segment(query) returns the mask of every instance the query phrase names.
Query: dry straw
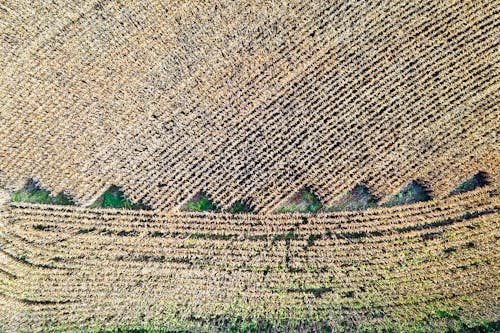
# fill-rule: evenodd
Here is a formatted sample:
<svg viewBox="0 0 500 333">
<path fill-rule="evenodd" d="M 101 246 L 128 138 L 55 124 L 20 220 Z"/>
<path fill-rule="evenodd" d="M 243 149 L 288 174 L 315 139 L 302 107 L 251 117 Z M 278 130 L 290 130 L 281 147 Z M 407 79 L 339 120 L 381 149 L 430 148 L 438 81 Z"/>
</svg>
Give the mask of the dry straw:
<svg viewBox="0 0 500 333">
<path fill-rule="evenodd" d="M 50 5 L 12 0 L 1 5 L 0 90 L 2 105 L 0 127 L 0 169 L 10 182 L 35 176 L 44 187 L 73 194 L 79 203 L 88 203 L 111 184 L 122 185 L 129 197 L 163 210 L 174 210 L 201 189 L 211 195 L 220 206 L 226 207 L 239 199 L 252 198 L 258 211 L 271 212 L 284 197 L 306 185 L 313 186 L 327 205 L 359 183 L 364 183 L 378 196 L 386 199 L 417 177 L 431 184 L 435 196 L 442 196 L 464 176 L 486 169 L 496 181 L 499 158 L 495 134 L 498 130 L 498 73 L 496 63 L 499 34 L 493 1 L 412 1 L 351 3 L 347 1 L 223 2 L 105 2 Z"/>
<path fill-rule="evenodd" d="M 3 329 L 26 328 L 37 330 L 59 327 L 67 329 L 157 324 L 169 331 L 177 327 L 207 331 L 229 329 L 234 318 L 248 318 L 249 322 L 264 323 L 276 331 L 300 330 L 313 331 L 320 325 L 339 330 L 354 330 L 373 327 L 396 327 L 407 330 L 419 323 L 430 329 L 444 327 L 459 315 L 462 321 L 492 321 L 498 318 L 496 295 L 499 286 L 495 267 L 499 257 L 495 250 L 500 218 L 498 210 L 498 193 L 490 189 L 482 189 L 445 199 L 405 207 L 381 208 L 363 213 L 326 213 L 313 216 L 289 216 L 258 214 L 235 215 L 225 214 L 157 214 L 149 212 L 52 207 L 36 206 L 29 204 L 13 204 L 5 208 L 1 228 L 1 283 Z M 442 318 L 443 312 L 451 317 Z"/>
<path fill-rule="evenodd" d="M 428 330 L 447 330 L 451 324 L 498 320 L 498 252 L 495 248 L 498 227 L 499 133 L 498 5 L 492 0 L 314 1 L 42 1 L 8 0 L 0 2 L 0 185 L 19 188 L 30 177 L 55 194 L 66 192 L 81 206 L 89 205 L 111 185 L 120 186 L 131 200 L 149 205 L 153 211 L 123 211 L 4 203 L 0 215 L 0 330 L 88 329 L 106 325 L 166 326 L 172 330 L 214 330 L 227 328 L 314 331 L 389 328 L 395 321 L 403 331 L 427 320 Z M 361 183 L 383 203 L 415 179 L 427 186 L 435 201 L 356 212 L 336 212 L 311 215 L 272 213 L 297 190 L 310 187 L 325 206 L 331 206 Z M 200 214 L 179 212 L 180 207 L 202 190 L 223 210 L 240 200 L 251 200 L 255 214 Z M 449 196 L 454 186 L 480 171 L 488 173 L 489 186 L 469 193 Z"/>
</svg>

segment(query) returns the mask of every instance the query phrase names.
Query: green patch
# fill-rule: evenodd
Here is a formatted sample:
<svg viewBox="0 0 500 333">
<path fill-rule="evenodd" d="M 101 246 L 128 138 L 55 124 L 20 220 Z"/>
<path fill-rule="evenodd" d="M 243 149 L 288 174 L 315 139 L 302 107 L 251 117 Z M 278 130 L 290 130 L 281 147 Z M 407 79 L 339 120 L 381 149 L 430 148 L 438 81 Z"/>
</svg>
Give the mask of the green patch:
<svg viewBox="0 0 500 333">
<path fill-rule="evenodd" d="M 426 188 L 420 184 L 416 181 L 413 181 L 405 187 L 396 195 L 391 198 L 381 206 L 388 207 L 399 205 L 408 204 L 424 201 L 427 201 L 431 199 Z"/>
<path fill-rule="evenodd" d="M 246 213 L 253 212 L 254 209 L 250 202 L 250 200 L 242 200 L 234 203 L 227 211 L 231 213 Z"/>
<path fill-rule="evenodd" d="M 298 239 L 298 235 L 297 235 L 292 231 L 289 232 L 285 234 L 278 234 L 273 236 L 273 241 L 279 241 L 284 240 L 288 242 L 291 240 L 295 240 Z"/>
<path fill-rule="evenodd" d="M 145 328 L 129 329 L 124 329 L 116 328 L 118 329 L 105 330 L 101 330 L 89 331 L 85 333 L 191 333 L 187 331 L 172 331 L 160 329 L 149 329 Z"/>
<path fill-rule="evenodd" d="M 285 203 L 274 211 L 278 213 L 295 212 L 308 212 L 310 213 L 315 212 L 321 209 L 322 205 L 320 201 L 317 197 L 312 191 L 312 189 L 308 187 L 305 187 L 296 193 Z"/>
<path fill-rule="evenodd" d="M 330 207 L 326 208 L 325 211 L 348 211 L 359 210 L 376 207 L 378 199 L 373 195 L 372 195 L 367 187 L 363 185 L 357 185 L 349 192 L 343 196 Z"/>
<path fill-rule="evenodd" d="M 142 210 L 146 210 L 150 208 L 148 206 L 141 203 L 136 204 L 131 202 L 125 195 L 123 191 L 118 187 L 113 185 L 93 204 L 89 207 L 94 208 L 114 208 L 119 209 Z"/>
<path fill-rule="evenodd" d="M 30 180 L 23 189 L 15 192 L 11 194 L 10 202 L 22 202 L 42 204 L 63 205 L 74 205 L 73 200 L 68 196 L 62 193 L 61 193 L 56 196 L 52 196 L 50 192 L 40 187 L 32 180 Z"/>
<path fill-rule="evenodd" d="M 205 192 L 201 191 L 194 196 L 181 210 L 192 212 L 203 212 L 210 211 L 219 212 L 220 208 L 213 202 Z"/>
<path fill-rule="evenodd" d="M 249 235 L 244 238 L 253 241 L 267 241 L 268 239 L 268 235 L 264 234 L 260 234 L 262 235 Z"/>
<path fill-rule="evenodd" d="M 463 193 L 469 191 L 488 185 L 489 183 L 487 175 L 485 172 L 479 172 L 471 178 L 460 184 L 451 192 L 450 191 L 450 195 L 453 195 Z"/>
<path fill-rule="evenodd" d="M 394 327 L 381 327 L 373 326 L 360 328 L 358 332 L 383 332 L 387 333 L 394 332 L 411 332 L 415 333 L 432 332 L 461 333 L 492 333 L 500 331 L 500 321 L 470 324 L 461 323 L 459 318 L 455 316 L 451 318 L 446 316 L 440 318 L 448 318 L 454 321 L 459 326 L 444 328 L 444 330 L 441 326 L 439 330 L 433 330 L 432 325 L 428 319 L 420 325 L 415 326 L 411 328 L 407 327 L 403 330 L 397 323 L 393 323 Z M 216 331 L 220 333 L 265 332 L 269 332 L 276 331 L 271 323 L 264 319 L 258 320 L 252 320 L 236 317 L 232 318 L 228 316 L 221 315 L 217 315 L 208 320 L 221 328 Z M 165 329 L 151 328 L 116 328 L 114 329 L 74 330 L 74 332 L 85 333 L 191 333 L 195 331 L 173 331 Z M 300 327 L 305 330 L 305 328 L 313 328 L 317 332 L 333 332 L 332 328 L 319 320 L 313 320 L 300 321 Z M 328 288 L 309 288 L 302 290 L 289 290 L 299 292 L 310 292 L 317 297 L 321 297 L 323 293 L 329 292 Z M 205 319 L 197 317 L 190 319 L 198 322 Z M 343 297 L 350 297 L 348 291 Z M 62 332 L 64 331 L 54 330 L 56 332 Z M 349 327 L 347 322 L 345 327 Z M 276 290 L 280 292 L 285 290 Z M 293 331 L 298 331 L 298 328 Z"/>
<path fill-rule="evenodd" d="M 456 319 L 459 317 L 450 312 L 443 309 L 439 309 L 435 312 L 434 316 L 437 318 L 449 318 Z"/>
</svg>

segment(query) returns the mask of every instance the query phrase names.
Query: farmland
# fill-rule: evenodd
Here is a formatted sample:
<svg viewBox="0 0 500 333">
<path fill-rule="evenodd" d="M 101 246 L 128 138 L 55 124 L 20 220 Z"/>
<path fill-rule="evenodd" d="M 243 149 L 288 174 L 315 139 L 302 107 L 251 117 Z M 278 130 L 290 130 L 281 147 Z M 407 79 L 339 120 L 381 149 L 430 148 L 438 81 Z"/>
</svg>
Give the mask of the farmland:
<svg viewBox="0 0 500 333">
<path fill-rule="evenodd" d="M 487 187 L 444 199 L 410 205 L 353 212 L 320 213 L 315 215 L 296 213 L 271 215 L 216 213 L 156 213 L 145 211 L 106 210 L 61 206 L 50 206 L 16 203 L 4 208 L 1 235 L 1 289 L 4 311 L 15 311 L 3 325 L 22 328 L 29 327 L 40 329 L 75 328 L 158 327 L 169 330 L 197 330 L 248 329 L 252 327 L 312 331 L 322 328 L 326 330 L 390 328 L 408 330 L 415 326 L 437 329 L 459 328 L 465 323 L 473 323 L 479 319 L 493 321 L 499 318 L 497 299 L 499 288 L 497 243 L 500 217 L 498 191 Z"/>
<path fill-rule="evenodd" d="M 1 0 L 0 5 L 0 332 L 183 332 L 486 332 L 500 330 L 500 261 L 499 244 L 500 134 L 499 9 L 493 0 L 309 1 L 298 0 L 130 1 Z"/>
<path fill-rule="evenodd" d="M 0 174 L 4 180 L 17 184 L 33 177 L 55 194 L 65 192 L 81 205 L 90 204 L 111 185 L 119 185 L 130 199 L 164 211 L 176 211 L 201 190 L 211 196 L 220 208 L 229 208 L 235 201 L 252 199 L 256 212 L 273 212 L 288 195 L 306 186 L 313 187 L 325 205 L 331 205 L 341 196 L 363 182 L 378 198 L 387 199 L 416 178 L 430 184 L 435 197 L 444 197 L 449 188 L 482 169 L 498 182 L 499 153 L 497 147 L 498 117 L 498 71 L 494 65 L 499 31 L 494 23 L 496 10 L 492 0 L 466 2 L 455 0 L 443 5 L 433 0 L 370 4 L 353 8 L 348 1 L 289 1 L 272 6 L 264 1 L 243 1 L 237 4 L 192 2 L 141 4 L 133 2 L 74 6 L 60 4 L 49 12 L 28 1 L 13 1 L 11 11 L 0 12 L 5 39 L 12 42 L 2 44 L 0 66 L 0 96 L 4 106 L 0 115 Z M 55 15 L 46 35 L 35 32 L 32 11 Z M 57 12 L 69 12 L 59 18 Z"/>
</svg>

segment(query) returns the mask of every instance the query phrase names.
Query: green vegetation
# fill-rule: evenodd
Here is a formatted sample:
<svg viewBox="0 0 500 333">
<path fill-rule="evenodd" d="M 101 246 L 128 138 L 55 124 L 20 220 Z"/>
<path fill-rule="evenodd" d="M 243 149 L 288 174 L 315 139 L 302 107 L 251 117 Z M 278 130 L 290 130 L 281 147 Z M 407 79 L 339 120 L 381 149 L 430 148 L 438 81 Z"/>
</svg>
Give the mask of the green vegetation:
<svg viewBox="0 0 500 333">
<path fill-rule="evenodd" d="M 290 200 L 274 211 L 278 213 L 293 212 L 315 212 L 319 210 L 322 206 L 321 202 L 315 195 L 310 187 L 305 187 L 293 195 Z"/>
<path fill-rule="evenodd" d="M 43 204 L 64 205 L 74 205 L 73 200 L 68 196 L 62 193 L 56 196 L 52 196 L 50 192 L 46 190 L 41 188 L 32 180 L 30 180 L 23 189 L 12 193 L 10 200 L 12 202 L 22 202 Z"/>
<path fill-rule="evenodd" d="M 189 333 L 191 332 L 183 331 L 173 331 L 158 329 L 136 328 L 138 329 L 124 329 L 116 328 L 118 329 L 106 330 L 99 330 L 89 331 L 85 333 Z"/>
<path fill-rule="evenodd" d="M 245 213 L 252 212 L 253 210 L 253 208 L 249 200 L 241 200 L 236 202 L 235 202 L 227 211 L 231 213 Z"/>
<path fill-rule="evenodd" d="M 369 208 L 376 207 L 378 199 L 373 195 L 372 195 L 367 187 L 363 185 L 357 185 L 349 192 L 341 198 L 335 203 L 330 207 L 326 208 L 325 211 L 345 211 L 360 210 Z"/>
<path fill-rule="evenodd" d="M 487 174 L 484 172 L 479 172 L 471 178 L 460 184 L 449 194 L 453 195 L 463 193 L 469 191 L 471 191 L 477 188 L 485 186 L 489 184 L 487 177 Z"/>
<path fill-rule="evenodd" d="M 391 198 L 385 203 L 381 206 L 389 207 L 398 205 L 409 204 L 417 202 L 426 201 L 431 199 L 425 187 L 420 184 L 416 181 L 413 181 L 404 188 L 396 195 Z"/>
<path fill-rule="evenodd" d="M 113 185 L 93 204 L 89 207 L 94 208 L 121 208 L 134 210 L 138 210 L 142 209 L 145 210 L 149 209 L 149 207 L 141 203 L 136 204 L 131 202 L 125 195 L 123 191 L 118 187 Z"/>
<path fill-rule="evenodd" d="M 193 212 L 201 212 L 212 211 L 216 212 L 220 211 L 220 209 L 209 197 L 205 192 L 201 191 L 192 198 L 183 208 L 183 210 Z"/>
<path fill-rule="evenodd" d="M 434 316 L 437 318 L 458 318 L 457 316 L 446 310 L 442 309 L 438 309 L 435 313 Z"/>
<path fill-rule="evenodd" d="M 203 191 L 197 193 L 194 197 L 181 208 L 181 210 L 191 212 L 217 212 L 242 213 L 246 213 L 253 212 L 254 208 L 251 204 L 251 200 L 247 199 L 236 201 L 233 205 L 226 209 L 223 209 L 213 202 L 213 201 L 207 193 Z"/>
<path fill-rule="evenodd" d="M 438 331 L 449 333 L 494 333 L 500 331 L 500 321 L 494 322 L 480 323 L 473 325 L 462 324 L 458 323 L 459 329 L 450 327 L 445 331 Z M 233 325 L 228 325 L 234 327 L 224 330 L 217 331 L 223 333 L 261 332 L 272 330 L 272 325 L 267 322 L 256 323 L 240 321 L 236 321 Z M 117 328 L 109 330 L 97 330 L 83 331 L 86 333 L 192 333 L 188 331 L 172 331 L 164 329 L 150 329 L 146 328 L 124 329 Z M 406 329 L 405 332 L 423 332 L 432 333 L 437 332 L 426 325 Z M 400 328 L 386 328 L 381 331 L 374 327 L 361 329 L 360 332 L 402 332 Z M 317 297 L 321 297 L 323 293 L 330 291 L 328 289 L 320 288 L 315 289 L 311 288 L 307 290 L 297 290 L 297 292 L 310 292 Z M 321 322 L 315 325 L 311 322 L 306 322 L 311 326 L 321 326 L 322 323 L 326 327 L 318 332 L 330 332 L 332 331 L 327 325 Z M 448 311 L 441 317 L 437 313 L 437 318 L 446 318 L 460 321 L 459 317 L 452 315 L 449 317 Z M 352 297 L 351 292 L 347 292 L 342 296 L 347 297 Z"/>
<path fill-rule="evenodd" d="M 285 234 L 278 234 L 273 236 L 273 241 L 279 241 L 283 240 L 288 241 L 296 239 L 298 239 L 298 235 L 297 235 L 292 231 L 289 232 Z"/>
</svg>

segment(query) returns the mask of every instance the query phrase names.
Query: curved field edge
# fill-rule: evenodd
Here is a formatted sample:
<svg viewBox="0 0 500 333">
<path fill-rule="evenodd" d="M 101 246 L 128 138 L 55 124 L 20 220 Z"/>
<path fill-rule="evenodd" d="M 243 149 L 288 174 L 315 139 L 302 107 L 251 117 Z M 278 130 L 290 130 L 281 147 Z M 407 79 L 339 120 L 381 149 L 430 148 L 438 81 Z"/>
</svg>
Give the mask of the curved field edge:
<svg viewBox="0 0 500 333">
<path fill-rule="evenodd" d="M 159 214 L 61 208 L 48 209 L 35 205 L 4 205 L 0 230 L 1 296 L 0 311 L 14 316 L 8 327 L 36 331 L 91 327 L 111 328 L 129 324 L 192 331 L 251 330 L 260 324 L 277 331 L 357 330 L 376 331 L 386 330 L 422 332 L 456 330 L 477 321 L 497 321 L 500 312 L 496 299 L 499 287 L 496 271 L 499 210 L 497 189 L 489 188 L 430 203 L 411 205 L 388 209 L 377 209 L 357 214 L 335 213 L 318 216 L 291 214 L 287 216 L 195 214 Z"/>
</svg>

